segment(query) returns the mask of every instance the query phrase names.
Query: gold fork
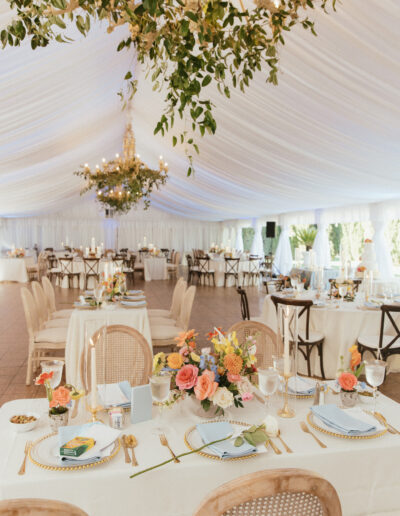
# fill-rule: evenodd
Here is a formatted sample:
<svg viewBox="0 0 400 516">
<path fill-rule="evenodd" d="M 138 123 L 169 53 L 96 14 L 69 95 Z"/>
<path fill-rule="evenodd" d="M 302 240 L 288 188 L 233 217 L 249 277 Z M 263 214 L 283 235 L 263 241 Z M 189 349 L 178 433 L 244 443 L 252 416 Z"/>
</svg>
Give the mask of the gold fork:
<svg viewBox="0 0 400 516">
<path fill-rule="evenodd" d="M 27 457 L 29 452 L 30 446 L 31 448 L 32 441 L 27 441 L 25 447 L 24 454 L 24 458 L 20 468 L 18 472 L 19 475 L 21 475 L 25 474 L 26 462 Z"/>
<path fill-rule="evenodd" d="M 303 432 L 310 434 L 322 448 L 327 448 L 327 446 L 321 441 L 319 439 L 313 432 L 312 433 L 304 421 L 300 422 L 301 430 L 302 428 Z"/>
<path fill-rule="evenodd" d="M 170 447 L 166 437 L 165 434 L 160 434 L 159 436 L 161 444 L 164 446 L 166 446 L 169 450 L 173 458 L 175 463 L 179 463 L 180 461 L 176 456 Z"/>
<path fill-rule="evenodd" d="M 266 441 L 265 445 L 267 448 L 269 444 L 277 456 L 278 455 L 282 453 L 281 451 L 275 444 L 270 437 L 267 442 Z"/>
<path fill-rule="evenodd" d="M 385 417 L 381 413 L 377 412 L 375 412 L 374 416 L 381 420 L 382 423 L 387 426 L 388 429 L 391 433 L 400 434 L 399 430 L 392 425 L 388 423 L 388 422 Z"/>
</svg>

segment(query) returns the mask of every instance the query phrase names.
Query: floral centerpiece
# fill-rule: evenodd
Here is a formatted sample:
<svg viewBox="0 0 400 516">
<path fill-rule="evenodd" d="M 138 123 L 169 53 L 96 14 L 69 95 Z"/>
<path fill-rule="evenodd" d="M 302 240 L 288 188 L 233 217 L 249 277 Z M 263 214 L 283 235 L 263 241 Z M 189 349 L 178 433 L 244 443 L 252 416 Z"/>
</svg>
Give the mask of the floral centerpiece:
<svg viewBox="0 0 400 516">
<path fill-rule="evenodd" d="M 53 378 L 54 372 L 52 371 L 48 373 L 46 372 L 41 373 L 35 380 L 35 385 L 44 385 L 46 391 L 46 395 L 49 402 L 49 411 L 50 425 L 53 431 L 57 431 L 59 426 L 65 426 L 68 421 L 68 412 L 73 400 L 78 400 L 84 395 L 84 391 L 77 390 L 74 386 L 67 384 L 54 389 L 51 387 L 50 380 Z"/>
<path fill-rule="evenodd" d="M 7 253 L 10 258 L 21 258 L 25 257 L 25 250 L 22 248 L 18 248 L 11 250 Z"/>
<path fill-rule="evenodd" d="M 182 333 L 176 338 L 179 352 L 172 353 L 167 356 L 161 352 L 154 357 L 153 366 L 153 374 L 158 374 L 163 370 L 171 370 L 173 397 L 177 399 L 186 395 L 193 396 L 200 404 L 205 414 L 213 408 L 214 415 L 223 414 L 226 409 L 232 406 L 243 407 L 243 403 L 253 399 L 253 387 L 249 377 L 256 372 L 256 346 L 254 338 L 249 336 L 243 344 L 239 344 L 235 331 L 226 336 L 219 328 L 207 335 L 214 346 L 213 350 L 209 347 L 202 348 L 200 354 L 196 350 L 196 338 L 198 334 L 193 330 Z"/>
<path fill-rule="evenodd" d="M 218 245 L 214 245 L 216 246 L 211 247 L 209 251 L 209 253 L 217 254 L 221 254 L 225 252 L 225 248 L 223 247 L 219 247 Z"/>
<path fill-rule="evenodd" d="M 102 275 L 103 280 L 102 283 L 105 289 L 105 293 L 108 300 L 114 302 L 118 297 L 122 296 L 121 288 L 126 285 L 126 277 L 124 273 L 120 272 L 115 272 L 111 277 L 111 275 L 106 278 L 103 272 Z"/>
<path fill-rule="evenodd" d="M 358 350 L 357 345 L 353 345 L 349 350 L 351 354 L 350 363 L 350 369 L 345 370 L 344 368 L 339 369 L 339 375 L 337 380 L 341 390 L 340 395 L 343 406 L 348 407 L 355 406 L 358 398 L 357 385 L 358 387 L 358 379 L 365 366 L 361 361 L 361 355 Z M 343 364 L 344 359 L 342 355 L 340 358 Z"/>
</svg>

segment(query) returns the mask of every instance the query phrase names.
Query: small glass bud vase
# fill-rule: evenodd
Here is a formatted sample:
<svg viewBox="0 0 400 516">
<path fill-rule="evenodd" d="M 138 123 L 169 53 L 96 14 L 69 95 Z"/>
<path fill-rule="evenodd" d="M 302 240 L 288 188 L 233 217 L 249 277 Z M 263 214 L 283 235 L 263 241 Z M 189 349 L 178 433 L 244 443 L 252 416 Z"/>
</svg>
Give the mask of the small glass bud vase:
<svg viewBox="0 0 400 516">
<path fill-rule="evenodd" d="M 346 408 L 350 408 L 354 407 L 357 403 L 358 399 L 358 393 L 356 390 L 350 391 L 341 390 L 340 393 L 340 399 L 343 407 Z"/>
</svg>

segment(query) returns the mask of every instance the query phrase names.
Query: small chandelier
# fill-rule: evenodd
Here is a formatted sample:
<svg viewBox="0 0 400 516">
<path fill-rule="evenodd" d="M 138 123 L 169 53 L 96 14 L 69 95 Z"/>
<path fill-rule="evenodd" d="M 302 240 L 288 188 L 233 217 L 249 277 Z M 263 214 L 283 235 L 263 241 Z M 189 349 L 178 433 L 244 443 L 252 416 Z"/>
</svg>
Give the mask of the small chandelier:
<svg viewBox="0 0 400 516">
<path fill-rule="evenodd" d="M 144 203 L 144 210 L 150 206 L 150 195 L 154 187 L 158 188 L 167 182 L 168 163 L 164 162 L 163 157 L 159 157 L 159 170 L 152 170 L 140 159 L 140 155 L 136 153 L 135 137 L 130 122 L 126 129 L 123 142 L 123 157 L 116 153 L 115 159 L 107 162 L 103 157 L 101 166 L 97 165 L 93 172 L 87 163 L 74 174 L 87 180 L 87 184 L 81 191 L 81 196 L 92 189 L 96 190 L 96 199 L 106 208 L 110 208 L 117 213 L 126 213 L 142 199 Z"/>
</svg>

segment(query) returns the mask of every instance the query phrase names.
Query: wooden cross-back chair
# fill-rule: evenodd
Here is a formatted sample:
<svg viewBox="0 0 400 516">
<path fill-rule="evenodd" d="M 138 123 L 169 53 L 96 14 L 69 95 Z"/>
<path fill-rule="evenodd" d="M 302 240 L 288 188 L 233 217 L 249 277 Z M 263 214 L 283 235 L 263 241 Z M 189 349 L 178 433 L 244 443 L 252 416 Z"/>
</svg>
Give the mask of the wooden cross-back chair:
<svg viewBox="0 0 400 516">
<path fill-rule="evenodd" d="M 400 305 L 383 305 L 380 307 L 381 311 L 380 330 L 379 335 L 372 335 L 360 336 L 357 343 L 359 352 L 363 358 L 364 353 L 368 351 L 376 358 L 380 356 L 385 362 L 389 356 L 396 354 L 400 354 L 400 336 L 399 321 L 395 321 L 393 314 L 400 314 Z M 394 331 L 393 335 L 385 333 L 386 321 L 390 322 L 391 329 Z"/>
<path fill-rule="evenodd" d="M 258 471 L 235 479 L 221 485 L 211 492 L 195 511 L 194 516 L 316 516 L 342 516 L 340 500 L 336 491 L 332 484 L 318 474 L 302 469 L 287 468 Z"/>
<path fill-rule="evenodd" d="M 236 287 L 238 288 L 236 289 L 240 296 L 240 303 L 241 315 L 243 320 L 248 320 L 250 319 L 250 315 L 248 301 L 247 295 L 245 290 L 240 287 Z"/>
<path fill-rule="evenodd" d="M 76 277 L 79 282 L 80 272 L 74 272 L 73 267 L 73 257 L 65 257 L 63 258 L 59 258 L 58 262 L 60 270 L 58 273 L 61 283 L 66 276 L 68 279 L 68 287 L 71 288 L 71 282 Z M 72 285 L 73 287 L 73 282 Z"/>
<path fill-rule="evenodd" d="M 210 283 L 210 278 L 212 278 L 213 284 L 214 287 L 215 285 L 215 271 L 212 269 L 210 269 L 210 259 L 209 255 L 204 257 L 199 257 L 198 260 L 198 264 L 200 283 L 202 279 L 204 284 L 206 279 L 209 285 Z"/>
<path fill-rule="evenodd" d="M 117 383 L 126 380 L 130 382 L 131 386 L 142 385 L 147 383 L 152 370 L 152 352 L 148 343 L 144 336 L 139 332 L 131 327 L 123 325 L 111 325 L 109 326 L 104 326 L 95 332 L 91 338 L 91 341 L 95 347 L 96 351 L 96 375 L 98 384 L 104 384 Z M 91 358 L 90 345 L 87 348 L 86 362 L 84 356 L 85 351 L 82 352 L 81 363 L 81 378 L 86 392 L 90 387 Z"/>
<path fill-rule="evenodd" d="M 224 287 L 226 287 L 227 279 L 231 276 L 233 276 L 235 280 L 235 285 L 237 286 L 239 282 L 239 266 L 240 258 L 230 258 L 224 257 L 225 262 L 224 283 Z"/>
<path fill-rule="evenodd" d="M 318 353 L 320 365 L 320 370 L 322 378 L 325 379 L 323 360 L 323 349 L 324 335 L 318 332 L 310 331 L 310 309 L 313 304 L 313 300 L 301 299 L 289 299 L 272 295 L 271 297 L 278 315 L 278 306 L 283 305 L 287 306 L 298 307 L 299 311 L 298 315 L 299 319 L 304 315 L 306 320 L 305 329 L 298 332 L 298 349 L 301 353 L 306 361 L 307 365 L 307 370 L 308 376 L 312 376 L 311 367 L 311 354 L 314 348 L 316 348 Z M 291 338 L 294 338 L 293 333 Z"/>
<path fill-rule="evenodd" d="M 84 258 L 84 263 L 85 285 L 85 289 L 89 288 L 88 287 L 88 280 L 92 277 L 95 281 L 99 281 L 100 279 L 99 268 L 100 259 L 98 258 Z"/>
</svg>

